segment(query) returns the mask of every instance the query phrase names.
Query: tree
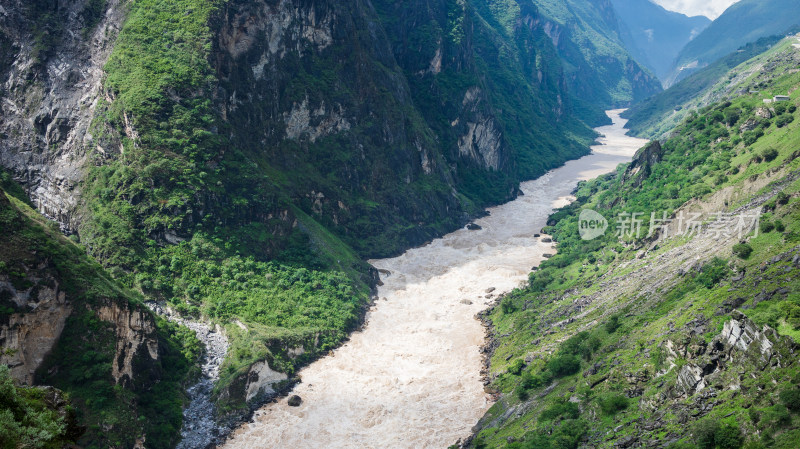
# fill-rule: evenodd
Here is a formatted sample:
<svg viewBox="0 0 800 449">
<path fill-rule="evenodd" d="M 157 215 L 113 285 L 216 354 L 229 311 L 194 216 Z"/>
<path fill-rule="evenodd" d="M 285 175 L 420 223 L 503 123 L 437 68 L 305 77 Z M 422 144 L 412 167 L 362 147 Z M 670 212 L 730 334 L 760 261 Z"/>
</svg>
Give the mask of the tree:
<svg viewBox="0 0 800 449">
<path fill-rule="evenodd" d="M 36 388 L 18 388 L 11 377 L 8 367 L 0 364 L 0 449 L 33 448 L 42 448 L 61 447 L 66 441 L 66 427 L 65 420 L 55 411 L 47 407 L 43 390 Z"/>
<path fill-rule="evenodd" d="M 693 433 L 694 440 L 700 449 L 714 449 L 716 445 L 715 436 L 719 427 L 718 421 L 710 419 L 705 419 L 698 421 L 694 424 Z"/>
<path fill-rule="evenodd" d="M 742 259 L 748 259 L 751 254 L 753 250 L 749 244 L 744 243 L 740 243 L 733 246 L 732 250 L 734 255 Z"/>
<path fill-rule="evenodd" d="M 580 368 L 580 361 L 575 355 L 561 355 L 552 358 L 547 364 L 548 370 L 552 373 L 554 377 L 562 377 L 574 374 L 578 372 Z"/>
<path fill-rule="evenodd" d="M 744 442 L 743 436 L 737 424 L 730 422 L 726 422 L 717 428 L 714 437 L 715 445 L 720 449 L 737 449 L 741 448 Z"/>
</svg>

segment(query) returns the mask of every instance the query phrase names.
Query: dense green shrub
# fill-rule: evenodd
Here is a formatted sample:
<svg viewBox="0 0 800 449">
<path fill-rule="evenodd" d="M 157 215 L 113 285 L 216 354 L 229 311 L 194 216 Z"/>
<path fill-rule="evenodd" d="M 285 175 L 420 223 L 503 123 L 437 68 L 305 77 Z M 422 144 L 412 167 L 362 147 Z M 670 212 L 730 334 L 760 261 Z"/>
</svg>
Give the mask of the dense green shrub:
<svg viewBox="0 0 800 449">
<path fill-rule="evenodd" d="M 786 426 L 791 424 L 791 416 L 787 407 L 782 404 L 777 404 L 763 410 L 760 422 L 760 427 L 763 429 L 769 429 Z"/>
<path fill-rule="evenodd" d="M 527 390 L 534 389 L 538 388 L 544 385 L 544 380 L 542 376 L 537 374 L 533 374 L 528 371 L 522 374 L 521 386 Z"/>
<path fill-rule="evenodd" d="M 561 399 L 541 412 L 539 419 L 543 421 L 557 419 L 555 418 L 577 419 L 580 415 L 580 409 L 578 404 Z"/>
<path fill-rule="evenodd" d="M 748 244 L 746 243 L 739 243 L 734 245 L 732 249 L 734 255 L 742 259 L 748 259 L 754 249 Z"/>
<path fill-rule="evenodd" d="M 513 301 L 509 299 L 506 299 L 501 302 L 501 310 L 502 310 L 504 314 L 510 314 L 516 311 L 516 307 L 514 305 Z"/>
<path fill-rule="evenodd" d="M 775 225 L 774 224 L 771 220 L 767 219 L 762 219 L 759 224 L 759 231 L 762 233 L 768 233 L 774 230 L 775 229 Z"/>
<path fill-rule="evenodd" d="M 714 436 L 715 445 L 720 449 L 737 449 L 741 448 L 744 442 L 744 438 L 738 425 L 732 422 L 725 422 L 719 426 Z"/>
<path fill-rule="evenodd" d="M 777 127 L 781 128 L 794 121 L 794 116 L 790 114 L 783 114 L 779 116 L 778 116 L 775 122 Z"/>
<path fill-rule="evenodd" d="M 777 158 L 779 154 L 777 150 L 773 148 L 768 148 L 764 150 L 763 150 L 761 154 L 762 158 L 767 162 L 771 162 Z"/>
<path fill-rule="evenodd" d="M 717 257 L 715 257 L 703 266 L 700 272 L 695 279 L 696 283 L 706 288 L 711 288 L 717 284 L 731 273 L 727 261 Z"/>
<path fill-rule="evenodd" d="M 559 347 L 559 352 L 566 354 L 577 355 L 581 355 L 586 361 L 590 360 L 592 356 L 600 347 L 602 343 L 598 336 L 587 332 L 580 332 L 563 342 Z"/>
<path fill-rule="evenodd" d="M 529 394 L 527 390 L 523 386 L 519 386 L 515 391 L 515 393 L 517 397 L 520 401 L 525 401 L 529 398 Z"/>
<path fill-rule="evenodd" d="M 614 333 L 621 325 L 620 321 L 620 317 L 617 315 L 612 315 L 605 324 L 604 326 L 606 331 L 610 334 Z"/>
<path fill-rule="evenodd" d="M 720 427 L 718 421 L 714 419 L 710 419 L 702 419 L 694 423 L 693 428 L 693 437 L 699 449 L 715 449 L 716 445 L 715 438 L 716 434 Z"/>
<path fill-rule="evenodd" d="M 795 388 L 787 390 L 781 391 L 779 396 L 783 404 L 790 410 L 796 412 L 800 411 L 800 389 Z"/>
<path fill-rule="evenodd" d="M 601 395 L 597 398 L 597 402 L 603 414 L 608 415 L 613 415 L 620 411 L 625 410 L 629 404 L 628 398 L 621 394 L 612 392 Z"/>
<path fill-rule="evenodd" d="M 67 426 L 64 419 L 54 410 L 48 408 L 44 400 L 44 391 L 36 388 L 18 388 L 11 377 L 9 369 L 6 365 L 0 365 L 0 449 L 35 448 L 60 448 L 68 442 L 66 435 Z"/>
<path fill-rule="evenodd" d="M 565 354 L 563 355 L 557 355 L 550 359 L 547 364 L 547 367 L 554 377 L 559 378 L 577 373 L 580 369 L 580 361 L 576 356 Z"/>
<path fill-rule="evenodd" d="M 552 432 L 543 430 L 538 430 L 525 435 L 524 441 L 511 443 L 504 447 L 508 449 L 577 449 L 585 438 L 588 428 L 587 423 L 580 419 L 566 419 L 553 429 Z"/>
<path fill-rule="evenodd" d="M 698 446 L 689 442 L 683 442 L 679 441 L 671 444 L 666 447 L 666 449 L 696 449 L 699 447 Z"/>
<path fill-rule="evenodd" d="M 752 146 L 759 138 L 763 136 L 763 130 L 760 128 L 755 129 L 757 130 L 743 132 L 742 136 L 743 140 L 746 146 Z"/>
<path fill-rule="evenodd" d="M 508 366 L 507 371 L 511 374 L 516 375 L 520 375 L 525 365 L 523 360 L 521 359 L 516 359 Z"/>
</svg>

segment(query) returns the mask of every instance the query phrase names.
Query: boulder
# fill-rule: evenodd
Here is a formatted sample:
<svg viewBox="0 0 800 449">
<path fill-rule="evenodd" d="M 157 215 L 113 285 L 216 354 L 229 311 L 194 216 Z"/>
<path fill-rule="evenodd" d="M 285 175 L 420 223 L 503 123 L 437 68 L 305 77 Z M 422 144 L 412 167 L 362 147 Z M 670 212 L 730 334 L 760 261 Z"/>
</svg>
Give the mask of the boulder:
<svg viewBox="0 0 800 449">
<path fill-rule="evenodd" d="M 302 400 L 300 396 L 296 395 L 291 395 L 293 396 L 290 396 L 287 402 L 289 406 L 296 407 L 300 406 L 302 402 Z"/>
<path fill-rule="evenodd" d="M 481 226 L 475 223 L 470 223 L 465 227 L 469 230 L 481 230 L 482 228 Z"/>
<path fill-rule="evenodd" d="M 755 110 L 755 116 L 760 118 L 767 119 L 771 119 L 772 117 L 772 113 L 769 108 L 764 107 L 760 107 Z"/>
</svg>

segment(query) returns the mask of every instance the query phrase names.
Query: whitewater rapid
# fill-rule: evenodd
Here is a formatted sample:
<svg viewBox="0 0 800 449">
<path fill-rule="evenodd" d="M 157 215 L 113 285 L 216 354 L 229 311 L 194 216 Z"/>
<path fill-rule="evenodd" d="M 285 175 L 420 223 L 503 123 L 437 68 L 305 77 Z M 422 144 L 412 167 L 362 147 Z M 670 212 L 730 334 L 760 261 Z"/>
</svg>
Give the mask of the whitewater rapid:
<svg viewBox="0 0 800 449">
<path fill-rule="evenodd" d="M 491 405 L 491 397 L 485 393 L 480 374 L 482 360 L 479 350 L 485 336 L 481 323 L 474 317 L 499 295 L 525 282 L 532 267 L 540 264 L 544 254 L 555 252 L 553 246 L 533 236 L 541 230 L 553 208 L 568 204 L 577 182 L 612 171 L 620 163 L 626 162 L 646 141 L 625 136 L 624 120 L 619 117 L 621 110 L 607 111 L 615 124 L 598 128 L 600 145 L 592 146 L 592 153 L 520 186 L 524 194 L 512 202 L 489 209 L 490 215 L 475 221 L 482 230 L 459 230 L 395 258 L 369 261 L 383 271 L 376 304 L 368 313 L 365 330 L 355 333 L 346 344 L 301 371 L 302 382 L 292 391 L 304 399 L 300 407 L 289 407 L 285 398 L 258 410 L 251 421 L 233 432 L 224 447 L 228 449 L 249 448 L 445 448 L 470 435 L 470 429 Z"/>
</svg>

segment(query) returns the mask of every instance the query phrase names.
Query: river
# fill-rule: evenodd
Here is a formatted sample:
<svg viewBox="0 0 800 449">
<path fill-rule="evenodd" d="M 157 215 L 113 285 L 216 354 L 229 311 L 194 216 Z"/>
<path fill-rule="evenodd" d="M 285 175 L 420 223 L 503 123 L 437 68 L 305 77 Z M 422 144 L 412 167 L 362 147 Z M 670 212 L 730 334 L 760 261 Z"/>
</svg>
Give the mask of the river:
<svg viewBox="0 0 800 449">
<path fill-rule="evenodd" d="M 492 302 L 495 295 L 507 292 L 525 282 L 532 267 L 540 263 L 544 254 L 554 252 L 552 245 L 533 236 L 541 230 L 553 208 L 567 204 L 576 183 L 612 171 L 620 163 L 626 162 L 646 141 L 625 136 L 624 120 L 619 117 L 621 110 L 607 111 L 615 124 L 596 128 L 602 136 L 590 155 L 571 161 L 539 178 L 520 185 L 524 194 L 512 202 L 489 209 L 490 215 L 475 221 L 482 230 L 459 230 L 395 258 L 369 261 L 377 268 L 390 272 L 382 275 L 376 305 L 368 312 L 365 330 L 353 334 L 346 344 L 301 371 L 302 382 L 293 391 L 304 399 L 300 407 L 289 407 L 286 398 L 257 410 L 252 421 L 233 432 L 224 447 L 228 449 L 253 448 L 445 448 L 470 435 L 470 429 L 492 404 L 479 377 L 483 362 L 479 350 L 485 337 L 483 326 L 474 316 Z"/>
</svg>

